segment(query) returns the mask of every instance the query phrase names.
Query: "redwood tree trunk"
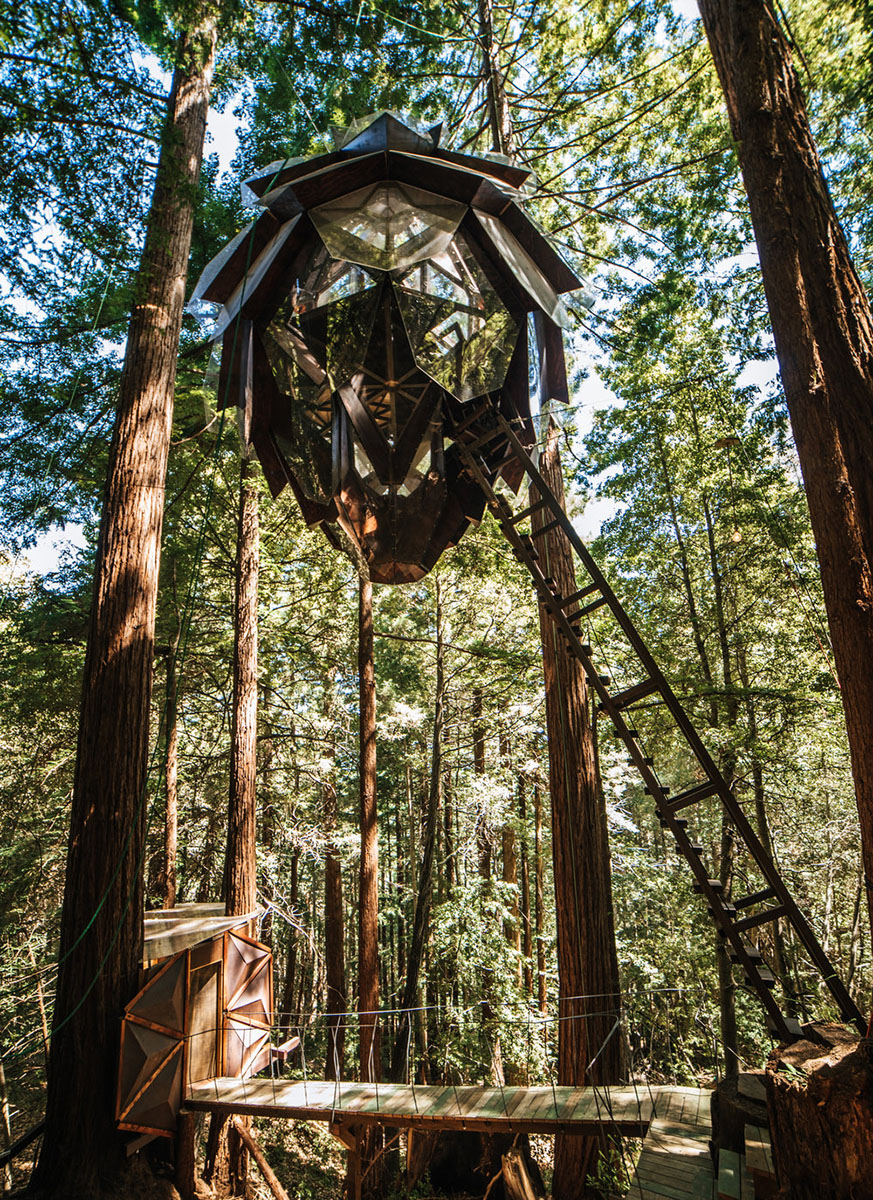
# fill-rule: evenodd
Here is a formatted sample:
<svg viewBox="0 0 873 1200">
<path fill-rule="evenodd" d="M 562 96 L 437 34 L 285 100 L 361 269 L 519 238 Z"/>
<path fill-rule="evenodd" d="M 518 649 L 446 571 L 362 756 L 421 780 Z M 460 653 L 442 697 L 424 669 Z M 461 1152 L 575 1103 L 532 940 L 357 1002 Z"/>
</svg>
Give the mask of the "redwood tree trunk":
<svg viewBox="0 0 873 1200">
<path fill-rule="evenodd" d="M 329 772 L 322 784 L 322 796 L 325 832 L 327 841 L 325 857 L 325 957 L 326 997 L 328 1014 L 328 1044 L 325 1075 L 327 1079 L 342 1079 L 344 1074 L 345 1015 L 347 1002 L 344 939 L 344 913 L 341 860 L 337 840 L 338 815 L 335 779 L 335 752 L 332 722 L 328 732 L 329 741 L 324 756 L 329 764 Z M 332 716 L 333 674 L 325 685 L 324 713 L 329 720 Z"/>
<path fill-rule="evenodd" d="M 251 477 L 249 459 L 243 458 L 241 465 L 237 551 L 237 569 L 234 638 L 234 663 L 229 804 L 223 892 L 228 915 L 239 915 L 254 911 L 257 901 L 256 870 L 257 794 L 257 716 L 259 529 L 257 485 Z"/>
<path fill-rule="evenodd" d="M 360 725 L 359 736 L 359 775 L 361 848 L 359 878 L 358 973 L 358 1005 L 360 1030 L 359 1067 L 361 1081 L 374 1082 L 380 1079 L 380 1033 L 378 1021 L 379 997 L 378 896 L 378 841 L 376 775 L 376 701 L 372 599 L 372 581 L 362 575 L 360 581 L 359 604 L 359 649 L 358 653 Z M 350 1182 L 354 1171 L 367 1172 L 362 1187 L 364 1197 L 379 1195 L 382 1173 L 376 1163 L 382 1143 L 382 1129 L 376 1126 L 363 1130 L 358 1141 L 358 1152 L 350 1161 Z"/>
<path fill-rule="evenodd" d="M 378 1017 L 379 997 L 378 907 L 378 840 L 376 786 L 376 704 L 372 599 L 372 582 L 362 578 L 360 583 L 359 610 L 360 772 L 360 820 L 361 842 L 359 885 L 358 994 L 360 1028 L 359 1068 L 362 1081 L 379 1080 L 380 1069 Z"/>
<path fill-rule="evenodd" d="M 245 456 L 241 461 L 235 599 L 232 719 L 228 820 L 223 882 L 223 895 L 228 916 L 253 912 L 257 902 L 256 857 L 257 816 L 257 709 L 259 530 L 257 486 L 249 474 L 249 460 Z M 204 1175 L 218 1194 L 245 1195 L 249 1153 L 233 1125 L 227 1126 L 225 1117 L 214 1113 L 210 1124 Z"/>
<path fill-rule="evenodd" d="M 409 1049 L 411 1044 L 413 1011 L 418 1005 L 420 978 L 430 927 L 436 849 L 439 817 L 442 804 L 442 741 L 444 698 L 444 657 L 442 631 L 442 613 L 438 580 L 436 586 L 436 684 L 431 763 L 431 774 L 423 835 L 423 850 L 406 976 L 400 1005 L 401 1011 L 391 1059 L 391 1078 L 396 1082 L 405 1082 Z M 423 1028 L 425 1018 L 419 1013 Z"/>
<path fill-rule="evenodd" d="M 176 873 L 178 818 L 178 731 L 177 658 L 180 630 L 167 654 L 166 673 L 165 809 L 164 851 L 162 869 L 162 899 L 165 908 L 174 908 L 176 898 Z"/>
<path fill-rule="evenodd" d="M 588 712 L 587 685 L 581 666 L 562 640 L 543 609 L 541 618 L 552 807 L 552 847 L 556 905 L 559 996 L 558 1080 L 562 1085 L 618 1081 L 622 1071 L 622 1040 L 616 1025 L 620 1010 L 620 994 L 613 917 L 610 862 L 605 807 L 597 784 L 593 736 Z M 574 1136 L 556 1137 L 553 1197 L 563 1200 L 585 1195 L 585 1178 L 595 1165 L 599 1140 Z M 565 597 L 577 591 L 571 546 L 559 527 L 536 539 L 547 573 Z M 563 505 L 563 484 L 556 426 L 551 421 L 539 467 L 545 480 Z M 540 528 L 551 518 L 546 509 L 533 514 L 534 529 Z"/>
<path fill-rule="evenodd" d="M 166 468 L 172 422 L 174 385 L 197 181 L 201 162 L 217 32 L 215 9 L 200 9 L 180 42 L 128 338 L 104 495 L 82 693 L 46 1111 L 46 1131 L 31 1190 L 56 1197 L 97 1196 L 121 1170 L 125 1160 L 114 1120 L 120 1013 L 137 988 L 142 941 L 146 784 L 156 602 Z"/>
<path fill-rule="evenodd" d="M 789 48 L 769 0 L 699 0 L 699 7 L 725 97 L 748 196 L 779 363 L 815 535 L 834 654 L 841 685 L 861 829 L 863 859 L 868 879 L 873 879 L 873 739 L 868 735 L 873 719 L 873 351 L 873 317 L 828 192 Z M 868 889 L 868 912 L 873 925 L 873 889 Z"/>
</svg>

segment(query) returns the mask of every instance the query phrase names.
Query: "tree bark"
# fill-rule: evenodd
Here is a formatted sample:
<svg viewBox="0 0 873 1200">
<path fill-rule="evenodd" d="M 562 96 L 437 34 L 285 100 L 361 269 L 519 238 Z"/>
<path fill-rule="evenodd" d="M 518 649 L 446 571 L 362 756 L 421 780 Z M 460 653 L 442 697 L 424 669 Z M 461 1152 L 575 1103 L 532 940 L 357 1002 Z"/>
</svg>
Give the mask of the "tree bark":
<svg viewBox="0 0 873 1200">
<path fill-rule="evenodd" d="M 616 1082 L 622 1074 L 622 1040 L 617 1025 L 621 1004 L 613 918 L 611 875 L 605 805 L 597 785 L 593 738 L 588 709 L 587 685 L 582 667 L 558 635 L 546 612 L 540 609 L 546 701 L 552 811 L 552 846 L 556 907 L 559 986 L 558 1080 L 563 1085 Z M 556 1200 L 569 1200 L 586 1194 L 586 1178 L 596 1164 L 599 1139 L 560 1135 L 556 1138 L 553 1192 Z M 537 539 L 546 574 L 552 577 L 560 594 L 567 596 L 577 591 L 572 549 L 566 535 L 558 528 Z M 564 492 L 556 426 L 551 420 L 539 467 L 546 482 L 563 505 Z M 540 529 L 549 520 L 548 509 L 533 513 L 533 529 Z M 531 490 L 531 504 L 539 499 Z"/>
<path fill-rule="evenodd" d="M 114 1118 L 120 1012 L 137 987 L 143 932 L 143 854 L 146 824 L 146 782 L 155 621 L 165 480 L 172 422 L 174 385 L 197 181 L 199 177 L 217 34 L 216 7 L 201 8 L 180 40 L 125 356 L 102 510 L 83 684 L 69 841 L 44 1141 L 30 1190 L 58 1197 L 97 1197 L 124 1170 L 125 1161 Z"/>
<path fill-rule="evenodd" d="M 699 7 L 723 91 L 747 191 L 780 369 L 815 535 L 833 649 L 842 692 L 859 815 L 869 917 L 873 926 L 873 742 L 868 735 L 873 717 L 873 469 L 873 317 L 828 192 L 787 41 L 768 0 L 699 0 Z"/>
<path fill-rule="evenodd" d="M 335 778 L 335 752 L 332 722 L 328 734 L 330 740 L 324 755 L 329 764 L 328 773 L 322 784 L 322 799 L 326 840 L 325 865 L 325 948 L 326 994 L 328 1018 L 328 1043 L 325 1075 L 327 1079 L 343 1079 L 344 1070 L 345 1015 L 347 1003 L 344 940 L 344 910 L 342 880 L 342 867 L 337 840 L 338 818 Z M 332 718 L 333 675 L 326 684 L 324 711 L 326 718 Z"/>
<path fill-rule="evenodd" d="M 376 705 L 372 600 L 372 583 L 363 577 L 360 582 L 359 605 L 359 659 L 360 726 L 359 767 L 361 853 L 359 879 L 358 992 L 360 1031 L 359 1067 L 362 1081 L 379 1080 L 380 1068 L 378 1018 L 379 996 L 378 951 L 378 843 L 376 781 Z"/>
<path fill-rule="evenodd" d="M 531 1001 L 533 997 L 533 982 L 532 959 L 533 949 L 528 840 L 526 787 L 525 776 L 519 775 L 518 783 L 519 811 L 521 830 L 521 912 L 523 967 L 523 984 L 526 997 Z"/>
<path fill-rule="evenodd" d="M 361 574 L 359 595 L 359 647 L 358 651 L 360 723 L 359 736 L 359 788 L 361 847 L 359 877 L 358 966 L 359 1069 L 361 1081 L 378 1081 L 381 1076 L 381 1060 L 379 1016 L 378 878 L 378 846 L 376 768 L 376 700 L 372 598 L 372 582 Z M 375 1163 L 381 1147 L 382 1131 L 378 1126 L 363 1130 L 359 1142 L 358 1164 L 361 1170 L 369 1169 L 362 1186 L 365 1197 L 379 1195 L 382 1172 Z"/>
<path fill-rule="evenodd" d="M 490 884 L 492 873 L 490 830 L 484 796 L 480 795 L 480 802 L 476 830 L 478 865 L 479 875 L 486 885 Z M 473 738 L 474 774 L 481 779 L 485 773 L 485 731 L 483 715 L 483 700 L 481 688 L 476 687 L 473 694 Z"/>
<path fill-rule="evenodd" d="M 442 801 L 442 741 L 444 698 L 444 658 L 442 628 L 442 614 L 439 583 L 437 579 L 436 584 L 436 680 L 431 762 L 431 773 L 423 839 L 423 853 L 404 988 L 400 1006 L 401 1012 L 392 1054 L 391 1077 L 395 1082 L 402 1082 L 406 1079 L 407 1056 L 412 1028 L 413 1010 L 417 1005 L 422 964 L 429 935 L 438 824 Z"/>
<path fill-rule="evenodd" d="M 537 782 L 534 786 L 534 811 L 535 833 L 534 853 L 535 863 L 535 931 L 537 970 L 537 998 L 539 1011 L 542 1016 L 546 1016 L 548 1008 L 547 1001 L 546 959 L 544 931 L 544 862 L 542 842 L 542 799 L 540 786 Z"/>
<path fill-rule="evenodd" d="M 238 915 L 254 911 L 257 901 L 256 859 L 257 773 L 257 717 L 259 530 L 257 485 L 249 475 L 249 459 L 243 458 L 241 465 L 237 549 L 237 567 L 234 635 L 234 667 L 229 804 L 223 890 L 228 915 Z"/>
<path fill-rule="evenodd" d="M 256 850 L 257 824 L 257 716 L 259 529 L 257 485 L 250 475 L 248 457 L 241 460 L 237 543 L 230 776 L 227 834 L 222 891 L 228 916 L 253 912 L 257 902 Z M 228 1125 L 226 1116 L 214 1113 L 210 1123 L 204 1177 L 219 1195 L 245 1195 L 248 1170 L 248 1153 L 233 1124 Z"/>
<path fill-rule="evenodd" d="M 287 1034 L 296 1022 L 294 1003 L 299 933 L 295 927 L 289 926 L 284 979 L 282 994 L 282 1010 L 278 1017 L 282 1029 Z M 296 847 L 292 853 L 289 872 L 288 899 L 289 910 L 296 920 L 299 891 L 299 867 L 300 851 Z"/>
<path fill-rule="evenodd" d="M 873 1055 L 868 1041 L 838 1025 L 817 1024 L 806 1027 L 807 1037 L 786 1047 L 779 1047 L 770 1054 L 766 1074 L 768 1111 L 773 1139 L 773 1153 L 780 1189 L 777 1195 L 795 1200 L 816 1200 L 825 1196 L 832 1200 L 873 1200 Z"/>
<path fill-rule="evenodd" d="M 176 637 L 167 654 L 166 665 L 166 699 L 165 772 L 165 815 L 164 848 L 161 883 L 163 904 L 165 908 L 174 908 L 176 898 L 176 870 L 178 823 L 178 704 L 176 671 L 180 629 L 177 629 Z"/>
</svg>

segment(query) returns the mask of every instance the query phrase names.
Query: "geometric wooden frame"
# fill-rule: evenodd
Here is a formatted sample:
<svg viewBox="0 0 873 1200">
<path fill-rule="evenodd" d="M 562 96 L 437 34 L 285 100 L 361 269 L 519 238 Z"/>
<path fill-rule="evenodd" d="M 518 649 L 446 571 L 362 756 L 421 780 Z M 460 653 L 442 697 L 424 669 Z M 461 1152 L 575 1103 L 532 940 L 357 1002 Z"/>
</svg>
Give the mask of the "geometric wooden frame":
<svg viewBox="0 0 873 1200">
<path fill-rule="evenodd" d="M 117 1092 L 117 1118 L 120 1129 L 154 1135 L 169 1135 L 175 1130 L 177 1112 L 182 1100 L 188 1016 L 188 951 L 184 951 L 165 962 L 126 1007 L 122 1023 Z"/>
<path fill-rule="evenodd" d="M 116 1095 L 116 1117 L 119 1129 L 154 1136 L 172 1136 L 176 1129 L 176 1117 L 190 1085 L 222 1074 L 245 1078 L 263 1069 L 271 1061 L 270 1039 L 273 1009 L 272 953 L 268 947 L 236 930 L 227 930 L 181 951 L 151 971 L 146 983 L 126 1006 L 122 1023 Z"/>
</svg>

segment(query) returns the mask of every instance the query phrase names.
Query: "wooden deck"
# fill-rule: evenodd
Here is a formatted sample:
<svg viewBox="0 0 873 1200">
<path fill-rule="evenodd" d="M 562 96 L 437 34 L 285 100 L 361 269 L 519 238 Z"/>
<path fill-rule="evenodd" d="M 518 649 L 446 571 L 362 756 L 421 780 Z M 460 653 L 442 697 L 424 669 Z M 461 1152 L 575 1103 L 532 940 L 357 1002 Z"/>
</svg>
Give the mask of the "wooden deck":
<svg viewBox="0 0 873 1200">
<path fill-rule="evenodd" d="M 652 1120 L 645 1138 L 633 1181 L 628 1194 L 628 1200 L 709 1200 L 716 1195 L 716 1180 L 709 1149 L 711 1134 L 710 1108 L 711 1090 L 697 1088 L 665 1086 L 652 1089 L 657 1116 Z"/>
<path fill-rule="evenodd" d="M 647 1089 L 621 1086 L 591 1088 L 549 1087 L 416 1086 L 265 1079 L 218 1078 L 190 1085 L 183 1106 L 189 1109 L 327 1122 L 334 1125 L 378 1124 L 401 1128 L 432 1129 L 436 1127 L 486 1132 L 592 1133 L 606 1125 L 621 1133 L 642 1137 L 655 1114 L 652 1099 Z"/>
</svg>

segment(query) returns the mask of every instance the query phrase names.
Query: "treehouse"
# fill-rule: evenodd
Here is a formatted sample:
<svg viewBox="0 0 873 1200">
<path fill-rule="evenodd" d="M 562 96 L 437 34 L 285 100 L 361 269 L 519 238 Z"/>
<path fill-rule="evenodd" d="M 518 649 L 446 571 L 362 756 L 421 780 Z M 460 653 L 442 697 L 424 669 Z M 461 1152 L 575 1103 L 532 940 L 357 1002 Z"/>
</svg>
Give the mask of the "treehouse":
<svg viewBox="0 0 873 1200">
<path fill-rule="evenodd" d="M 274 496 L 290 485 L 309 525 L 339 525 L 360 548 L 375 582 L 402 583 L 419 580 L 485 511 L 486 495 L 464 468 L 454 437 L 463 430 L 487 438 L 486 477 L 518 489 L 522 474 L 504 436 L 487 425 L 494 412 L 509 420 L 525 448 L 534 445 L 529 379 L 538 373 L 552 399 L 568 399 L 561 330 L 567 315 L 561 296 L 583 285 L 521 205 L 529 172 L 500 156 L 479 158 L 441 148 L 439 125 L 426 131 L 387 111 L 335 131 L 332 153 L 273 163 L 242 185 L 259 214 L 206 268 L 193 294 L 193 310 L 215 319 L 209 338 L 221 346 L 218 404 L 239 407 L 243 440 L 255 450 Z"/>
</svg>

